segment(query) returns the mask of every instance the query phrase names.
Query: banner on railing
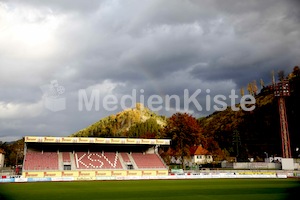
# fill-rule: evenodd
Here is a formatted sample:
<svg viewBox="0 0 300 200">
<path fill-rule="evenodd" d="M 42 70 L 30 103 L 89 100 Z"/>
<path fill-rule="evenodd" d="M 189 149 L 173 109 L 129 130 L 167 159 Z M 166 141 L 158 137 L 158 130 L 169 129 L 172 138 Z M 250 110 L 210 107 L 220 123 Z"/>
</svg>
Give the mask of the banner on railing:
<svg viewBox="0 0 300 200">
<path fill-rule="evenodd" d="M 30 136 L 26 136 L 25 138 L 25 142 L 28 143 L 71 143 L 98 144 L 141 144 L 162 145 L 170 145 L 170 140 L 168 139 L 150 139 L 130 138 L 102 138 L 82 137 L 48 137 Z"/>
</svg>

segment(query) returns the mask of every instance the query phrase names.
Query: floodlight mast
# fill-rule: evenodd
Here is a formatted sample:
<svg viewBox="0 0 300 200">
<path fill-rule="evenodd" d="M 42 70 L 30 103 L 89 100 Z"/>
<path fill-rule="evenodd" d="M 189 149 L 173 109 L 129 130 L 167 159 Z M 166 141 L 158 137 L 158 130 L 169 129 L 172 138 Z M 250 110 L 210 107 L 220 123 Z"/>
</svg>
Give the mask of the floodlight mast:
<svg viewBox="0 0 300 200">
<path fill-rule="evenodd" d="M 278 83 L 275 83 L 274 86 L 274 93 L 275 97 L 278 97 L 279 114 L 280 118 L 281 135 L 282 145 L 282 157 L 285 158 L 290 158 L 292 157 L 291 152 L 290 142 L 288 126 L 288 122 L 287 118 L 286 109 L 285 97 L 290 96 L 290 92 L 289 81 L 287 80 L 282 80 Z"/>
</svg>

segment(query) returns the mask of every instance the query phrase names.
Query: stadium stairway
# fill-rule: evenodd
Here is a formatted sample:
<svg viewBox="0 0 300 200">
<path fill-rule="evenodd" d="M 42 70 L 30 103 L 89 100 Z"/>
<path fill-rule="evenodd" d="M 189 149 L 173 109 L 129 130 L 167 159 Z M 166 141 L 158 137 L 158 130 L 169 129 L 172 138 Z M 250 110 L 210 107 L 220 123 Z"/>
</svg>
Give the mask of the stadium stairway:
<svg viewBox="0 0 300 200">
<path fill-rule="evenodd" d="M 121 154 L 119 154 L 119 159 L 123 169 L 126 169 L 127 167 L 127 166 L 124 161 Z"/>
<path fill-rule="evenodd" d="M 58 155 L 58 168 L 59 170 L 63 170 L 63 161 L 62 154 L 61 151 Z"/>
<path fill-rule="evenodd" d="M 161 161 L 165 167 L 166 168 L 168 168 L 166 163 L 161 156 L 157 153 L 156 154 Z"/>
<path fill-rule="evenodd" d="M 134 169 L 138 169 L 138 168 L 132 157 L 126 152 L 123 152 L 119 153 L 119 158 L 121 162 L 124 169 L 129 169 L 127 168 L 128 166 L 126 165 L 131 164 L 133 168 Z"/>
<path fill-rule="evenodd" d="M 134 169 L 138 169 L 138 167 L 133 158 L 132 155 L 127 153 L 128 156 L 131 162 L 131 164 L 132 164 Z"/>
<path fill-rule="evenodd" d="M 58 154 L 58 158 L 59 170 L 65 170 L 64 167 L 64 165 L 71 165 L 71 170 L 75 170 L 76 169 L 75 165 L 75 161 L 74 156 L 72 152 L 61 152 Z"/>
<path fill-rule="evenodd" d="M 71 170 L 75 170 L 76 168 L 74 154 L 72 153 L 70 153 L 71 166 Z"/>
</svg>

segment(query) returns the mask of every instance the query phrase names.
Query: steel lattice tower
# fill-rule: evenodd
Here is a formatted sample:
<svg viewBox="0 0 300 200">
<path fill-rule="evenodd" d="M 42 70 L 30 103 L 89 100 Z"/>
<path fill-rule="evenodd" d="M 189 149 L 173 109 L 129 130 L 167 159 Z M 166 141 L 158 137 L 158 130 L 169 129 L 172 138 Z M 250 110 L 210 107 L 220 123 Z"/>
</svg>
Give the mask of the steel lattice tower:
<svg viewBox="0 0 300 200">
<path fill-rule="evenodd" d="M 279 112 L 280 120 L 281 133 L 282 145 L 282 157 L 285 158 L 290 158 L 292 157 L 291 152 L 289 135 L 288 124 L 286 110 L 285 101 L 285 97 L 290 96 L 290 91 L 289 84 L 288 80 L 282 80 L 282 81 L 274 85 L 274 95 L 279 98 L 278 99 Z"/>
</svg>

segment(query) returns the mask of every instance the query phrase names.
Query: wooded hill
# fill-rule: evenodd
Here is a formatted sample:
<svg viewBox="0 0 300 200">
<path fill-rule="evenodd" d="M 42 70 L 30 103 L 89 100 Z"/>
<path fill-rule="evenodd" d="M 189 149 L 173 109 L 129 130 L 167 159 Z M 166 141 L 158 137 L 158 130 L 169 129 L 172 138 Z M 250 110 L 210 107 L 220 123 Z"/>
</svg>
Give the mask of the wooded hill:
<svg viewBox="0 0 300 200">
<path fill-rule="evenodd" d="M 278 101 L 269 87 L 264 87 L 260 93 L 256 97 L 256 107 L 252 112 L 240 111 L 235 112 L 228 108 L 227 110 L 220 112 L 216 112 L 204 118 L 199 119 L 200 125 L 203 129 L 204 138 L 210 138 L 210 140 L 215 140 L 226 156 L 238 156 L 238 160 L 246 161 L 248 157 L 252 157 L 258 160 L 262 160 L 267 156 L 282 156 L 280 122 L 278 105 Z M 298 157 L 300 144 L 300 130 L 299 126 L 300 114 L 300 77 L 299 68 L 295 67 L 293 72 L 287 77 L 289 79 L 291 91 L 291 96 L 286 98 L 286 105 L 289 130 L 291 145 L 291 149 L 293 157 Z M 214 146 L 208 147 L 210 151 L 214 151 Z"/>
<path fill-rule="evenodd" d="M 75 137 L 116 137 L 151 138 L 161 138 L 162 128 L 166 125 L 167 119 L 165 116 L 160 116 L 150 110 L 139 103 L 137 103 L 135 108 L 123 110 L 115 115 L 111 115 L 100 120 L 91 125 L 86 128 L 79 131 L 71 135 Z"/>
</svg>

